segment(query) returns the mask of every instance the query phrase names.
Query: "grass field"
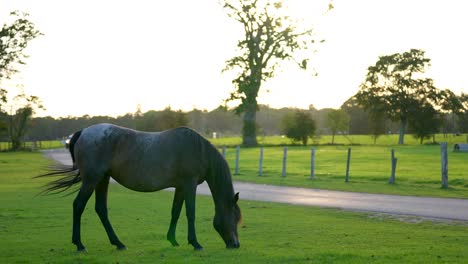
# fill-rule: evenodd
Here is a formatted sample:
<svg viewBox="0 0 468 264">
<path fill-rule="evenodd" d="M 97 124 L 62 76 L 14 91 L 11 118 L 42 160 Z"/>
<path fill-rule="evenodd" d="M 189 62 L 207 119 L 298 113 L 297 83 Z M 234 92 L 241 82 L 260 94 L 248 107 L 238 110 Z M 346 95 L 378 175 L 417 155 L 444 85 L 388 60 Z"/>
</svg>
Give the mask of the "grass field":
<svg viewBox="0 0 468 264">
<path fill-rule="evenodd" d="M 63 143 L 61 141 L 57 140 L 49 140 L 45 141 L 36 141 L 35 143 L 31 142 L 26 142 L 23 144 L 23 148 L 28 149 L 45 149 L 60 148 L 64 147 Z M 0 151 L 6 151 L 10 149 L 11 145 L 7 142 L 0 142 Z"/>
<path fill-rule="evenodd" d="M 339 145 L 374 145 L 374 142 L 372 137 L 368 135 L 336 135 L 335 137 L 334 144 Z M 259 144 L 265 146 L 274 146 L 291 145 L 292 141 L 286 137 L 278 136 L 269 136 L 263 137 L 259 136 L 257 139 Z M 436 142 L 447 142 L 452 146 L 456 143 L 464 143 L 468 142 L 468 137 L 466 134 L 454 135 L 450 134 L 446 136 L 438 133 L 435 137 Z M 242 141 L 241 137 L 224 137 L 222 138 L 210 139 L 211 142 L 217 146 L 232 146 L 241 145 Z M 383 135 L 377 140 L 375 145 L 383 146 L 393 146 L 398 144 L 398 135 L 393 134 L 391 135 Z M 309 145 L 329 145 L 332 141 L 332 135 L 323 135 L 309 141 Z M 405 137 L 405 145 L 420 145 L 419 141 L 408 133 Z M 423 144 L 432 144 L 432 139 L 424 140 Z"/>
<path fill-rule="evenodd" d="M 199 196 L 197 200 L 197 218 L 196 223 L 199 240 L 205 247 L 204 252 L 195 252 L 186 243 L 186 217 L 181 217 L 177 235 L 181 246 L 177 248 L 171 247 L 165 236 L 170 218 L 170 207 L 172 200 L 172 192 L 144 193 L 133 192 L 116 185 L 110 187 L 109 208 L 110 217 L 117 233 L 129 249 L 120 253 L 110 245 L 93 207 L 93 198 L 89 203 L 83 217 L 82 236 L 89 253 L 77 254 L 71 242 L 71 214 L 73 196 L 35 196 L 44 180 L 30 179 L 48 162 L 38 153 L 24 153 L 0 153 L 0 263 L 462 263 L 467 261 L 468 227 L 466 223 L 419 221 L 403 222 L 386 216 L 311 207 L 294 206 L 260 202 L 240 201 L 244 219 L 239 231 L 242 247 L 238 250 L 227 250 L 211 224 L 214 212 L 211 197 Z"/>
<path fill-rule="evenodd" d="M 468 153 L 464 153 L 449 151 L 449 189 L 441 189 L 441 172 L 440 147 L 436 145 L 388 146 L 351 146 L 350 181 L 345 184 L 345 176 L 348 146 L 316 146 L 315 169 L 315 180 L 310 179 L 311 147 L 292 146 L 288 147 L 287 177 L 282 177 L 283 147 L 264 147 L 263 176 L 258 176 L 259 166 L 259 148 L 242 148 L 240 152 L 239 175 L 233 175 L 235 180 L 267 184 L 350 191 L 409 195 L 468 198 L 468 181 L 467 168 Z M 395 155 L 398 159 L 396 174 L 396 184 L 392 185 L 387 183 L 391 172 L 390 156 L 392 147 L 395 151 Z M 236 148 L 227 148 L 226 157 L 234 174 Z"/>
</svg>

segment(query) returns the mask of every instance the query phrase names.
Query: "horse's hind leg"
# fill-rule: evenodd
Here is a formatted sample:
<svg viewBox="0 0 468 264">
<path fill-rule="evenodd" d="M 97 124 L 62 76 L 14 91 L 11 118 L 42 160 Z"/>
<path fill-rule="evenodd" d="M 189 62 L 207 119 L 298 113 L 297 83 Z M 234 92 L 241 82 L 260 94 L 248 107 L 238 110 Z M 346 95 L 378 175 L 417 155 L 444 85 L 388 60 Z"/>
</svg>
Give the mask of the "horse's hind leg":
<svg viewBox="0 0 468 264">
<path fill-rule="evenodd" d="M 186 210 L 186 213 L 188 225 L 188 242 L 193 246 L 195 250 L 203 250 L 203 247 L 198 243 L 196 235 L 195 226 L 195 206 L 196 190 L 197 184 L 192 184 L 194 185 L 187 185 L 184 189 L 184 194 Z"/>
<path fill-rule="evenodd" d="M 95 202 L 95 210 L 99 217 L 104 227 L 109 238 L 111 244 L 116 246 L 118 250 L 123 250 L 127 247 L 119 240 L 112 227 L 108 218 L 107 199 L 108 188 L 109 180 L 109 176 L 105 176 L 99 183 L 96 187 L 95 192 L 96 201 Z"/>
<path fill-rule="evenodd" d="M 183 204 L 184 198 L 184 194 L 181 188 L 176 188 L 175 191 L 172 208 L 171 213 L 171 220 L 169 229 L 167 235 L 167 240 L 170 241 L 173 246 L 179 246 L 179 245 L 176 240 L 175 236 L 177 223 L 179 218 L 180 214 Z"/>
<path fill-rule="evenodd" d="M 81 225 L 81 217 L 84 210 L 87 202 L 92 194 L 95 186 L 83 183 L 78 194 L 73 203 L 73 228 L 72 243 L 76 245 L 78 251 L 86 251 L 86 247 L 82 244 L 80 231 Z"/>
</svg>

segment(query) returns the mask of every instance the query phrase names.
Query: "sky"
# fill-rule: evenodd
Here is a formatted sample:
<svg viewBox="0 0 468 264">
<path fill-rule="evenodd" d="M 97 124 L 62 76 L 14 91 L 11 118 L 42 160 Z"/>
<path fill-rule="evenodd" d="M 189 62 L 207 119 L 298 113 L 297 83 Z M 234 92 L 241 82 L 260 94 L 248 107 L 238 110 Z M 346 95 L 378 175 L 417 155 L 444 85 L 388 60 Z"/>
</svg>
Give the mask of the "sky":
<svg viewBox="0 0 468 264">
<path fill-rule="evenodd" d="M 117 116 L 135 112 L 139 104 L 143 112 L 162 109 L 166 107 L 188 111 L 194 108 L 211 110 L 222 104 L 234 88 L 231 82 L 235 75 L 231 72 L 222 73 L 226 60 L 236 55 L 236 44 L 243 34 L 243 26 L 228 16 L 218 0 L 181 0 L 167 1 L 133 0 L 68 0 L 0 0 L 0 25 L 8 20 L 9 11 L 18 10 L 28 12 L 31 20 L 44 35 L 32 41 L 26 52 L 30 56 L 19 74 L 1 84 L 13 95 L 17 85 L 23 86 L 26 93 L 39 96 L 47 110 L 37 112 L 37 116 L 60 117 L 90 115 L 104 115 Z M 312 54 L 310 64 L 317 70 L 317 77 L 310 71 L 302 71 L 290 63 L 283 63 L 276 77 L 263 84 L 257 101 L 275 108 L 284 107 L 308 108 L 310 104 L 317 108 L 336 108 L 356 93 L 364 80 L 368 67 L 376 63 L 379 56 L 407 51 L 413 48 L 425 50 L 432 63 L 426 76 L 434 79 L 436 86 L 442 89 L 448 88 L 458 94 L 462 92 L 468 93 L 468 80 L 466 70 L 468 40 L 466 34 L 468 2 L 461 0 L 333 0 L 334 9 L 326 13 L 329 1 L 285 0 L 291 16 L 301 19 L 304 26 L 313 25 L 317 39 L 326 41 L 313 47 L 318 51 Z"/>
</svg>

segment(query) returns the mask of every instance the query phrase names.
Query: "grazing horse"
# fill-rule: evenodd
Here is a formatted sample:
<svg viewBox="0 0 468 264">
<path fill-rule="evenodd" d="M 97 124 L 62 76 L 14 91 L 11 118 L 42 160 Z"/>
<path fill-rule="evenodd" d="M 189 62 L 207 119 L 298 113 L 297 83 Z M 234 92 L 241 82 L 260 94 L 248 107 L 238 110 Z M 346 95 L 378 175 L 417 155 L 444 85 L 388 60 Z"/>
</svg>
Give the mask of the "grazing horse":
<svg viewBox="0 0 468 264">
<path fill-rule="evenodd" d="M 76 132 L 71 138 L 69 148 L 73 162 L 72 166 L 57 166 L 47 173 L 36 177 L 54 176 L 62 177 L 49 183 L 43 193 L 56 193 L 68 190 L 72 185 L 82 182 L 81 186 L 73 204 L 73 230 L 72 241 L 77 247 L 77 251 L 85 251 L 80 232 L 82 214 L 89 198 L 95 192 L 95 209 L 107 233 L 111 244 L 115 245 L 119 249 L 126 249 L 125 245 L 119 240 L 112 227 L 108 218 L 107 205 L 107 197 L 108 187 L 110 176 L 122 185 L 134 191 L 147 192 L 157 191 L 173 186 L 175 190 L 172 208 L 172 215 L 167 238 L 173 246 L 178 246 L 175 236 L 177 222 L 184 202 L 188 224 L 188 242 L 197 250 L 203 249 L 197 239 L 195 229 L 195 202 L 197 185 L 206 180 L 211 191 L 215 206 L 214 227 L 224 241 L 227 248 L 238 248 L 240 244 L 238 239 L 237 226 L 241 219 L 241 213 L 237 202 L 239 198 L 238 193 L 234 194 L 233 186 L 230 172 L 227 162 L 212 144 L 193 130 L 184 127 L 158 132 L 143 132 L 108 124 L 97 124 Z"/>
</svg>

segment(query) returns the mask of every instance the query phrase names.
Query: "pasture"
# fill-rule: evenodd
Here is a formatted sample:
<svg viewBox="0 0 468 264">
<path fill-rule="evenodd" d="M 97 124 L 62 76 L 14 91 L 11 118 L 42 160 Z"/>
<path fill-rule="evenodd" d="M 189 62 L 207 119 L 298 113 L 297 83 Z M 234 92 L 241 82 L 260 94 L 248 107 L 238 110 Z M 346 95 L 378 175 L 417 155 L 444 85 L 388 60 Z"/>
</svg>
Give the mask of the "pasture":
<svg viewBox="0 0 468 264">
<path fill-rule="evenodd" d="M 244 220 L 239 229 L 241 248 L 237 250 L 226 250 L 222 241 L 211 225 L 214 211 L 211 197 L 198 196 L 196 225 L 200 242 L 206 247 L 204 251 L 196 252 L 186 244 L 186 219 L 182 216 L 178 227 L 177 236 L 181 246 L 174 249 L 165 238 L 169 222 L 172 199 L 172 192 L 142 193 L 133 192 L 116 185 L 111 186 L 109 192 L 109 214 L 117 233 L 129 249 L 121 252 L 110 245 L 93 207 L 93 200 L 89 203 L 83 215 L 82 235 L 89 252 L 82 254 L 76 253 L 75 248 L 71 243 L 71 212 L 74 195 L 63 197 L 59 195 L 51 196 L 36 196 L 45 180 L 31 179 L 49 162 L 39 153 L 0 153 L 0 263 L 332 263 L 459 263 L 468 260 L 468 253 L 465 249 L 468 239 L 468 223 L 393 217 L 367 213 L 347 212 L 339 210 L 246 201 L 240 200 Z"/>
<path fill-rule="evenodd" d="M 293 146 L 288 146 L 287 171 L 286 177 L 282 177 L 283 147 L 265 147 L 263 157 L 263 175 L 258 177 L 260 148 L 241 148 L 239 162 L 239 175 L 233 175 L 234 180 L 268 184 L 349 191 L 406 195 L 468 198 L 468 175 L 466 162 L 468 158 L 468 153 L 448 151 L 449 167 L 449 189 L 441 189 L 441 169 L 440 146 L 436 145 L 425 145 L 387 146 L 361 145 L 351 146 L 352 151 L 350 165 L 350 181 L 346 184 L 345 177 L 348 146 L 338 145 L 321 145 L 316 147 L 315 166 L 315 180 L 310 180 L 311 147 Z M 395 149 L 395 155 L 398 159 L 396 174 L 396 184 L 387 184 L 391 171 L 391 148 Z M 234 174 L 236 148 L 226 148 L 226 158 L 230 165 L 231 170 Z"/>
</svg>

